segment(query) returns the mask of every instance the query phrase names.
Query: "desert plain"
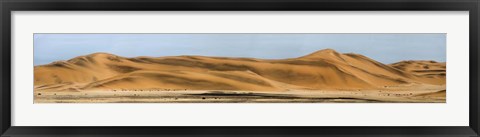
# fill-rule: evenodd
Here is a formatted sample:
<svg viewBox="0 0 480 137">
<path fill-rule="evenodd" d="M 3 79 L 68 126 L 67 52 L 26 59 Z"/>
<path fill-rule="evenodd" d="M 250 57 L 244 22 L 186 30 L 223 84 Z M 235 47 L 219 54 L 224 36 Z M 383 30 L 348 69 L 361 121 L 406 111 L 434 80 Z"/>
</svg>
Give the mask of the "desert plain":
<svg viewBox="0 0 480 137">
<path fill-rule="evenodd" d="M 69 60 L 53 62 L 45 65 L 34 66 L 34 103 L 40 103 L 315 103 L 320 102 L 331 103 L 446 103 L 446 63 L 427 60 L 413 60 L 401 61 L 391 64 L 384 64 L 359 54 L 351 53 L 340 53 L 332 49 L 323 49 L 301 57 L 282 59 L 271 59 L 195 56 L 175 56 L 153 57 L 142 56 L 129 58 L 106 53 L 97 53 L 76 57 Z"/>
</svg>

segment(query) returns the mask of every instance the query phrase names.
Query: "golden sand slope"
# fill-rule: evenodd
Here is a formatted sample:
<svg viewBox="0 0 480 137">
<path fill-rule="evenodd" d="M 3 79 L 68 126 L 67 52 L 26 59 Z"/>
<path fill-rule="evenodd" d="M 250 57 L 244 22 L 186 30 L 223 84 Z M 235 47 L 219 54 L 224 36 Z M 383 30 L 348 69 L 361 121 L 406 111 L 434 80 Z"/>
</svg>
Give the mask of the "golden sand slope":
<svg viewBox="0 0 480 137">
<path fill-rule="evenodd" d="M 415 75 L 422 81 L 426 83 L 441 85 L 446 83 L 446 64 L 445 62 L 439 63 L 441 62 L 429 61 L 402 61 L 395 63 L 389 65 L 393 67 Z"/>
<path fill-rule="evenodd" d="M 90 89 L 150 89 L 155 88 L 197 90 L 238 90 L 261 91 L 281 91 L 295 89 L 376 89 L 391 86 L 414 83 L 419 84 L 425 83 L 441 85 L 445 83 L 445 77 L 429 77 L 430 73 L 424 73 L 417 69 L 408 69 L 407 65 L 403 68 L 398 65 L 386 65 L 359 54 L 342 54 L 330 49 L 325 49 L 297 58 L 271 60 L 248 58 L 236 58 L 193 56 L 145 57 L 126 58 L 106 53 L 97 53 L 78 57 L 65 61 L 58 61 L 50 64 L 38 66 L 34 68 L 36 90 L 76 91 Z M 424 67 L 423 71 L 431 70 Z M 438 64 L 432 65 L 436 68 Z"/>
</svg>

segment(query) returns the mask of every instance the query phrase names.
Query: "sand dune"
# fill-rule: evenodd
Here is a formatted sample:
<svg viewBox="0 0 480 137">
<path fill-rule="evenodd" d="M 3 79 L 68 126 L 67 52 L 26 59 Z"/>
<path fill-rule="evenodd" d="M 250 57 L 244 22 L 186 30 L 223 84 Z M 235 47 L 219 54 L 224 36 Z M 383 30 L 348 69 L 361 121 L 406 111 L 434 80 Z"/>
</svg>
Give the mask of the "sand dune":
<svg viewBox="0 0 480 137">
<path fill-rule="evenodd" d="M 75 91 L 105 89 L 131 89 L 140 90 L 153 89 L 204 90 L 231 90 L 264 91 L 310 90 L 331 89 L 338 90 L 349 89 L 382 89 L 393 86 L 413 84 L 445 85 L 445 63 L 422 61 L 407 61 L 386 65 L 359 54 L 349 53 L 345 54 L 339 53 L 331 49 L 324 49 L 302 57 L 285 59 L 272 60 L 249 58 L 238 58 L 191 56 L 145 57 L 128 58 L 105 53 L 97 53 L 78 57 L 65 61 L 59 61 L 44 65 L 34 67 L 35 80 L 35 90 L 42 91 Z"/>
<path fill-rule="evenodd" d="M 446 64 L 445 62 L 439 63 L 441 62 L 429 61 L 403 61 L 395 63 L 389 65 L 391 66 L 398 69 L 412 74 L 416 76 L 418 80 L 419 80 L 425 83 L 435 84 L 439 85 L 447 83 L 446 82 Z"/>
</svg>

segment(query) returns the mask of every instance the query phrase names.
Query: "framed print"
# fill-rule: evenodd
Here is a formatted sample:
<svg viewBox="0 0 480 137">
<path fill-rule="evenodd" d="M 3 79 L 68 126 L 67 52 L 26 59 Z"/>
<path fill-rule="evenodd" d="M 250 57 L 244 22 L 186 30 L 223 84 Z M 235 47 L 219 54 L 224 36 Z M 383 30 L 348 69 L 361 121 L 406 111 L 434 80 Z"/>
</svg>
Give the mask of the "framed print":
<svg viewBox="0 0 480 137">
<path fill-rule="evenodd" d="M 478 0 L 368 1 L 327 1 L 323 0 L 295 1 L 284 0 L 274 1 L 164 1 L 160 0 L 132 1 L 123 0 L 89 1 L 22 0 L 18 1 L 2 1 L 1 94 L 1 121 L 2 136 L 190 136 L 478 136 Z"/>
<path fill-rule="evenodd" d="M 181 33 L 163 34 L 68 34 L 64 33 L 60 34 L 43 33 L 34 35 L 34 103 L 263 103 L 323 103 L 349 102 L 354 103 L 388 102 L 411 103 L 446 103 L 446 34 L 349 34 L 330 34 L 270 33 L 266 34 L 256 33 L 197 33 L 187 34 Z M 357 53 L 341 53 L 333 48 L 349 51 L 365 52 L 383 61 L 378 61 Z M 62 56 L 76 56 L 63 62 Z M 138 57 L 127 57 L 116 55 L 111 52 L 133 56 Z M 365 51 L 368 47 L 377 49 L 370 53 Z M 336 45 L 322 47 L 332 42 Z M 343 43 L 339 43 L 343 39 L 351 39 Z M 401 56 L 408 52 L 411 56 Z M 352 50 L 353 46 L 360 50 Z M 106 44 L 99 47 L 98 43 Z M 384 62 L 391 62 L 387 66 Z M 370 44 L 377 46 L 365 46 Z"/>
</svg>

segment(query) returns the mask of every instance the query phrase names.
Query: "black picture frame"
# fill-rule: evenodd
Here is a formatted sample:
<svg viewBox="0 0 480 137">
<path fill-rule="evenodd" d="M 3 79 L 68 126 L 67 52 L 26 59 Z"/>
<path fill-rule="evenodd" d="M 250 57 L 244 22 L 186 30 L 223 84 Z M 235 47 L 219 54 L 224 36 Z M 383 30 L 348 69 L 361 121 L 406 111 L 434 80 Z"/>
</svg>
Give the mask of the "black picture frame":
<svg viewBox="0 0 480 137">
<path fill-rule="evenodd" d="M 457 136 L 479 136 L 479 97 L 478 64 L 480 51 L 478 47 L 479 9 L 479 0 L 359 0 L 136 0 L 15 0 L 1 0 L 0 6 L 1 24 L 1 65 L 0 78 L 1 82 L 0 103 L 0 117 L 1 123 L 0 128 L 2 137 L 7 136 Z M 157 11 L 312 11 L 433 11 L 469 11 L 469 42 L 470 54 L 469 105 L 469 126 L 463 126 L 413 127 L 409 126 L 383 127 L 379 126 L 361 127 L 333 127 L 329 126 L 315 127 L 289 127 L 285 126 L 271 127 L 147 127 L 38 127 L 11 126 L 12 115 L 11 100 L 11 74 L 12 70 L 11 43 L 11 11 L 152 11 Z"/>
</svg>

